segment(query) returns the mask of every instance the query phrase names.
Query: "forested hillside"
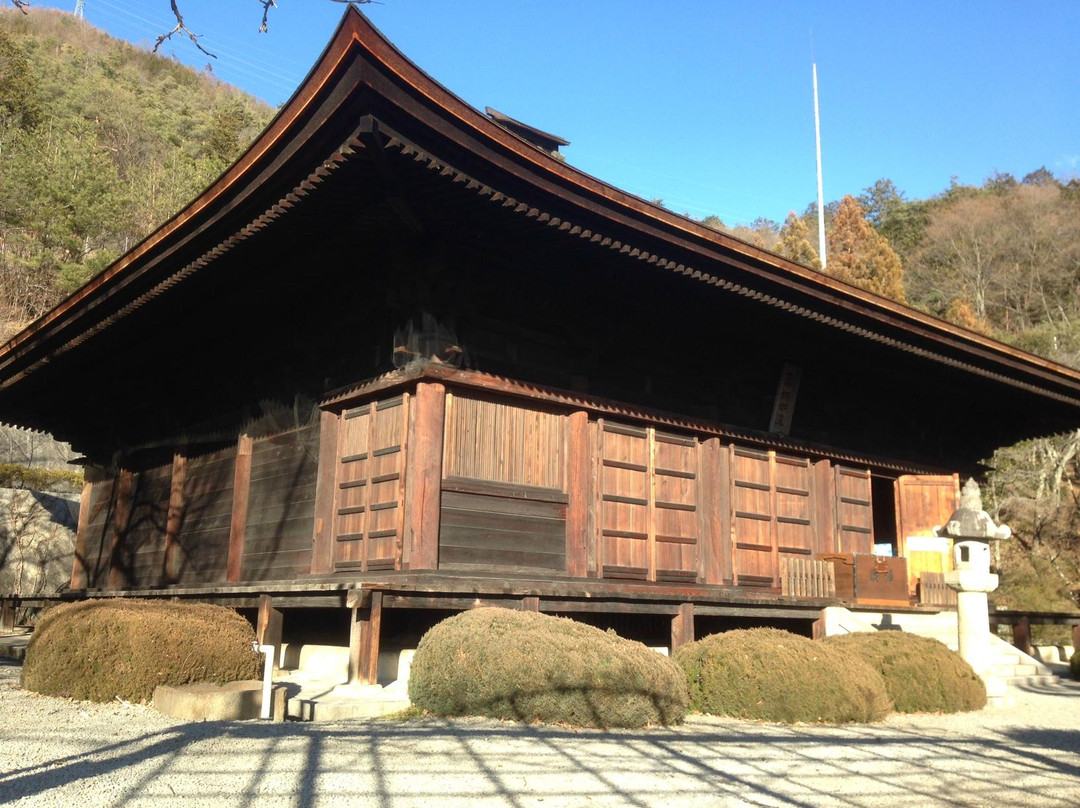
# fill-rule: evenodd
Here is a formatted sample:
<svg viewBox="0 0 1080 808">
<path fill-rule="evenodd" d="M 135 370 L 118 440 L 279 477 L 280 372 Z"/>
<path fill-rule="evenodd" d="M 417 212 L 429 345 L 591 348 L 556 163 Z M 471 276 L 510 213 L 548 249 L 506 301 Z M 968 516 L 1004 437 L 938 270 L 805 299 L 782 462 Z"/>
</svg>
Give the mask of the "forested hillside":
<svg viewBox="0 0 1080 808">
<path fill-rule="evenodd" d="M 0 339 L 6 338 L 93 276 L 181 208 L 228 166 L 271 118 L 273 110 L 215 78 L 113 39 L 66 14 L 37 9 L 30 15 L 0 10 Z M 1080 367 L 1080 181 L 1037 169 L 1020 179 L 998 174 L 977 187 L 953 184 L 931 199 L 911 200 L 889 180 L 880 180 L 856 198 L 850 196 L 826 206 L 828 272 L 856 284 L 1060 362 Z M 988 509 L 1012 525 L 1017 538 L 1000 548 L 1004 584 L 998 602 L 1026 608 L 1065 608 L 1077 601 L 1080 584 L 1080 483 L 1080 424 L 1074 433 L 1006 448 L 987 460 L 993 470 L 984 481 Z M 820 270 L 816 204 L 780 223 L 765 219 L 731 229 L 714 216 L 703 222 Z"/>
<path fill-rule="evenodd" d="M 9 10 L 0 11 L 0 338 L 6 338 L 93 276 L 181 208 L 228 166 L 269 120 L 274 110 L 215 78 L 114 39 L 67 14 L 37 8 L 28 16 Z"/>
</svg>

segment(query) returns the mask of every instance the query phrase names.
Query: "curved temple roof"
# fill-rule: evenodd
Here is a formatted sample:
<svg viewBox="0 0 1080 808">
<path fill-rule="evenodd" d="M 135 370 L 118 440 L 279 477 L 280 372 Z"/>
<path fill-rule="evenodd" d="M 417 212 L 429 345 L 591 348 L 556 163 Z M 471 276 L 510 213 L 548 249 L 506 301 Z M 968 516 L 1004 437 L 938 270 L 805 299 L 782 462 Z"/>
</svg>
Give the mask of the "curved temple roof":
<svg viewBox="0 0 1080 808">
<path fill-rule="evenodd" d="M 138 324 L 126 324 L 138 311 L 166 307 L 166 300 L 204 273 L 227 272 L 229 256 L 266 231 L 283 241 L 292 226 L 310 235 L 324 219 L 327 227 L 348 227 L 343 209 L 351 203 L 339 180 L 359 160 L 390 189 L 390 203 L 406 223 L 412 215 L 407 199 L 394 199 L 395 177 L 386 155 L 422 166 L 453 198 L 501 209 L 569 250 L 584 245 L 622 255 L 647 271 L 684 276 L 702 284 L 876 344 L 883 355 L 898 352 L 969 377 L 1020 391 L 1051 415 L 1028 431 L 1047 431 L 1080 422 L 1080 373 L 918 312 L 762 250 L 621 191 L 547 154 L 445 89 L 396 50 L 358 11 L 350 7 L 325 52 L 291 99 L 248 151 L 205 192 L 112 266 L 0 348 L 0 418 L 72 437 L 81 430 L 61 408 L 44 405 L 42 399 L 83 378 L 87 364 L 107 362 L 107 346 L 150 338 L 145 315 Z"/>
</svg>

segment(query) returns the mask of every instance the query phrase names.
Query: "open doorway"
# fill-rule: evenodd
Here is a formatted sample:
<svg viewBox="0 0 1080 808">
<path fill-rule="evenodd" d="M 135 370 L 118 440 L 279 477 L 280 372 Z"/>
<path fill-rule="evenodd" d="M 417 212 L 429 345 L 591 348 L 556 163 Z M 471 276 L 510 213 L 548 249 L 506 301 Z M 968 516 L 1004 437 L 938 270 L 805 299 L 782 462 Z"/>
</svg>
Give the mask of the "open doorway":
<svg viewBox="0 0 1080 808">
<path fill-rule="evenodd" d="M 873 515 L 874 554 L 893 556 L 899 555 L 897 536 L 896 501 L 895 496 L 895 478 L 871 473 L 871 491 Z"/>
</svg>

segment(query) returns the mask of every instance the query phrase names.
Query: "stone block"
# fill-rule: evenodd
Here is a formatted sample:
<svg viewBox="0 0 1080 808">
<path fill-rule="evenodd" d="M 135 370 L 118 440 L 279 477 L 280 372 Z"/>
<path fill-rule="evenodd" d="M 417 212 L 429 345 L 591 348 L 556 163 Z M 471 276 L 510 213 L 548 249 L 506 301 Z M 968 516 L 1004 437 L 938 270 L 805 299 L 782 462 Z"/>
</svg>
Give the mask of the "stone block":
<svg viewBox="0 0 1080 808">
<path fill-rule="evenodd" d="M 262 701 L 262 682 L 258 680 L 244 680 L 222 684 L 199 683 L 177 686 L 160 685 L 156 688 L 153 695 L 153 706 L 160 712 L 171 717 L 192 721 L 221 721 L 254 719 L 259 718 Z"/>
</svg>

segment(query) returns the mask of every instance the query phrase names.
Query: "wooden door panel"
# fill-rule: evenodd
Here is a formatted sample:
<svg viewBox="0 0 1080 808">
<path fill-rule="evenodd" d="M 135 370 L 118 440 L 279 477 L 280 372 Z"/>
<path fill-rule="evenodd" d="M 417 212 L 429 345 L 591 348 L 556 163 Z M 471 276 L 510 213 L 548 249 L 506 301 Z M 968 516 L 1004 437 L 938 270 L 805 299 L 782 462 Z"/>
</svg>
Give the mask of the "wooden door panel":
<svg viewBox="0 0 1080 808">
<path fill-rule="evenodd" d="M 935 534 L 935 528 L 943 526 L 958 506 L 960 496 L 959 475 L 905 475 L 898 478 L 895 484 L 898 552 L 908 559 L 908 573 L 909 593 L 914 594 L 922 572 L 945 572 L 952 569 L 952 540 Z"/>
<path fill-rule="evenodd" d="M 837 551 L 845 553 L 868 554 L 873 553 L 873 526 L 871 484 L 869 470 L 860 470 L 837 466 L 835 470 L 836 477 Z"/>
<path fill-rule="evenodd" d="M 339 428 L 335 545 L 334 558 L 336 569 L 393 569 L 399 563 L 403 488 L 404 448 L 407 420 L 407 397 L 400 396 L 393 399 L 357 407 L 342 413 Z"/>
</svg>

